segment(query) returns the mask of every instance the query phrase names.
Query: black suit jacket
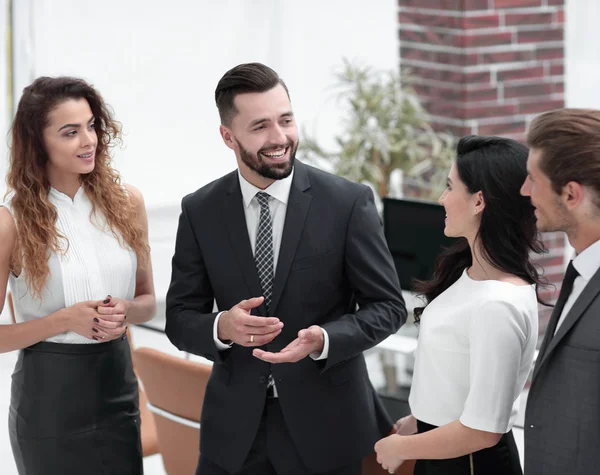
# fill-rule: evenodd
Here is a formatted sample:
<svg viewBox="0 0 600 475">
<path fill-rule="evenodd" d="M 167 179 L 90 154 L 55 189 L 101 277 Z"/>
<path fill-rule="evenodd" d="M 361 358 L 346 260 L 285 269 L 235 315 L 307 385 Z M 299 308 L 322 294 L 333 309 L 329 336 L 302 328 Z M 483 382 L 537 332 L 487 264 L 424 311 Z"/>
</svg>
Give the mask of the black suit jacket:
<svg viewBox="0 0 600 475">
<path fill-rule="evenodd" d="M 583 290 L 556 333 L 545 352 L 538 355 L 527 403 L 525 422 L 525 474 L 530 475 L 589 474 L 600 473 L 600 271 L 598 271 Z M 560 317 L 553 313 L 551 319 Z"/>
<path fill-rule="evenodd" d="M 406 311 L 394 265 L 385 241 L 370 189 L 296 161 L 274 282 L 270 315 L 276 316 L 284 322 L 283 332 L 265 347 L 270 351 L 279 351 L 296 338 L 299 330 L 318 324 L 328 332 L 330 344 L 328 359 L 316 362 L 308 357 L 294 364 L 270 365 L 252 356 L 252 349 L 235 345 L 230 350 L 218 351 L 213 340 L 213 300 L 220 310 L 227 310 L 244 299 L 262 295 L 248 235 L 237 170 L 183 198 L 173 265 L 172 281 L 167 296 L 167 335 L 179 349 L 206 357 L 215 362 L 205 396 L 201 420 L 201 453 L 213 462 L 232 472 L 240 469 L 254 439 L 265 403 L 267 377 L 271 371 L 276 381 L 280 405 L 293 441 L 305 464 L 313 471 L 329 470 L 359 459 L 373 450 L 374 443 L 391 429 L 391 422 L 381 406 L 368 377 L 363 352 L 397 331 L 406 319 Z M 265 308 L 261 305 L 252 314 L 265 315 Z"/>
</svg>

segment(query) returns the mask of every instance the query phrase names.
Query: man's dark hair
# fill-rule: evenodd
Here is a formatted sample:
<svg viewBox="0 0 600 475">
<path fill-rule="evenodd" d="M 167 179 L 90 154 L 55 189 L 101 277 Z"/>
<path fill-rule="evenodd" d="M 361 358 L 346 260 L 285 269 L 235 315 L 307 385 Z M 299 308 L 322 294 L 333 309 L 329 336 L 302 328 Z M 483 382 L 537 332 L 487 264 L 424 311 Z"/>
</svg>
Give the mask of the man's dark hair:
<svg viewBox="0 0 600 475">
<path fill-rule="evenodd" d="M 535 118 L 532 122 L 528 131 L 527 140 L 530 147 L 541 151 L 539 167 L 550 180 L 555 193 L 561 194 L 563 188 L 568 182 L 573 181 L 592 188 L 597 195 L 596 204 L 600 208 L 600 110 L 567 108 L 547 112 Z"/>
<path fill-rule="evenodd" d="M 258 63 L 246 63 L 238 65 L 226 72 L 220 80 L 215 91 L 215 100 L 219 113 L 222 124 L 228 126 L 237 112 L 234 102 L 235 97 L 239 94 L 257 92 L 265 92 L 275 87 L 280 84 L 284 87 L 289 98 L 289 92 L 284 82 L 274 70 L 264 64 Z"/>
</svg>

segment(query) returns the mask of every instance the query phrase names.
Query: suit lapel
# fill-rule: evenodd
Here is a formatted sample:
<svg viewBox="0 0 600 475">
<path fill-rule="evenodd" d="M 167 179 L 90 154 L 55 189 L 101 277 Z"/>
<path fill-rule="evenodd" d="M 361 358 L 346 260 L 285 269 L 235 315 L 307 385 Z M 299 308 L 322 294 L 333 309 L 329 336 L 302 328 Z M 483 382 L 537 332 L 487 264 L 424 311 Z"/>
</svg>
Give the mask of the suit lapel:
<svg viewBox="0 0 600 475">
<path fill-rule="evenodd" d="M 595 298 L 600 292 L 600 270 L 598 270 L 587 284 L 560 326 L 550 341 L 545 351 L 538 356 L 542 359 L 535 367 L 532 379 L 535 379 L 541 368 L 549 358 L 551 354 L 569 331 L 581 317 Z M 544 339 L 549 338 L 547 334 Z M 555 317 L 554 313 L 551 318 Z M 560 316 L 556 316 L 558 319 Z"/>
<path fill-rule="evenodd" d="M 298 161 L 296 161 L 291 189 L 287 207 L 282 239 L 278 256 L 278 260 L 274 280 L 272 300 L 270 310 L 270 315 L 275 315 L 277 307 L 287 279 L 304 227 L 305 220 L 309 209 L 312 198 L 310 194 L 304 192 L 310 188 L 307 171 L 305 166 Z"/>
<path fill-rule="evenodd" d="M 227 194 L 223 203 L 223 219 L 227 225 L 229 238 L 232 247 L 249 292 L 249 297 L 256 297 L 262 295 L 262 291 L 250 243 L 244 209 L 244 204 L 239 183 L 239 178 L 236 172 L 231 176 L 231 183 L 228 189 Z M 266 315 L 266 309 L 263 304 L 258 309 L 258 314 L 262 315 Z"/>
</svg>

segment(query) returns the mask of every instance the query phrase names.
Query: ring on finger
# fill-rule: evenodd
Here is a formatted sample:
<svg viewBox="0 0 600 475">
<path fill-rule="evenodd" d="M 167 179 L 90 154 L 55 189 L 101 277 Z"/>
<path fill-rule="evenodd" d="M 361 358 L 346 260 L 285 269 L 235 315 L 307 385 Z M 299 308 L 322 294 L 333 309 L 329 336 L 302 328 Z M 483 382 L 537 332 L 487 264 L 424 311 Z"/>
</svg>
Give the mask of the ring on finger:
<svg viewBox="0 0 600 475">
<path fill-rule="evenodd" d="M 250 343 L 254 343 L 254 335 L 250 335 Z"/>
</svg>

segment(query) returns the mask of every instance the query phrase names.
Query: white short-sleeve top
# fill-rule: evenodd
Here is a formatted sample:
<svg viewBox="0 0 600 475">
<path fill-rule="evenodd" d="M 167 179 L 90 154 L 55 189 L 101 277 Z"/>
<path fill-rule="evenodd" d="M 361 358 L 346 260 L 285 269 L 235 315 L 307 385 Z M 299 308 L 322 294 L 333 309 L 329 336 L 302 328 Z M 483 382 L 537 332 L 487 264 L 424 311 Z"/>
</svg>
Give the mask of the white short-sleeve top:
<svg viewBox="0 0 600 475">
<path fill-rule="evenodd" d="M 68 248 L 66 253 L 51 253 L 48 262 L 50 271 L 40 300 L 33 298 L 27 287 L 23 270 L 18 277 L 12 274 L 9 278 L 10 288 L 12 293 L 17 322 L 27 321 L 46 316 L 59 310 L 83 301 L 106 299 L 107 295 L 130 300 L 134 298 L 137 262 L 136 253 L 131 249 L 122 247 L 118 240 L 108 227 L 104 218 L 98 210 L 91 216 L 92 204 L 82 186 L 73 199 L 51 187 L 48 198 L 56 208 L 58 216 L 56 224 L 57 230 L 68 239 Z M 61 343 L 97 343 L 71 331 L 50 338 L 46 341 Z M 10 201 L 4 204 L 10 211 Z"/>
<path fill-rule="evenodd" d="M 465 270 L 459 279 L 426 307 L 422 315 L 412 384 L 409 401 L 413 417 L 432 425 L 441 426 L 457 420 L 470 428 L 497 433 L 506 433 L 512 428 L 519 408 L 519 397 L 531 368 L 537 341 L 538 329 L 538 309 L 534 285 L 520 285 L 494 280 L 477 281 L 470 278 Z"/>
</svg>

